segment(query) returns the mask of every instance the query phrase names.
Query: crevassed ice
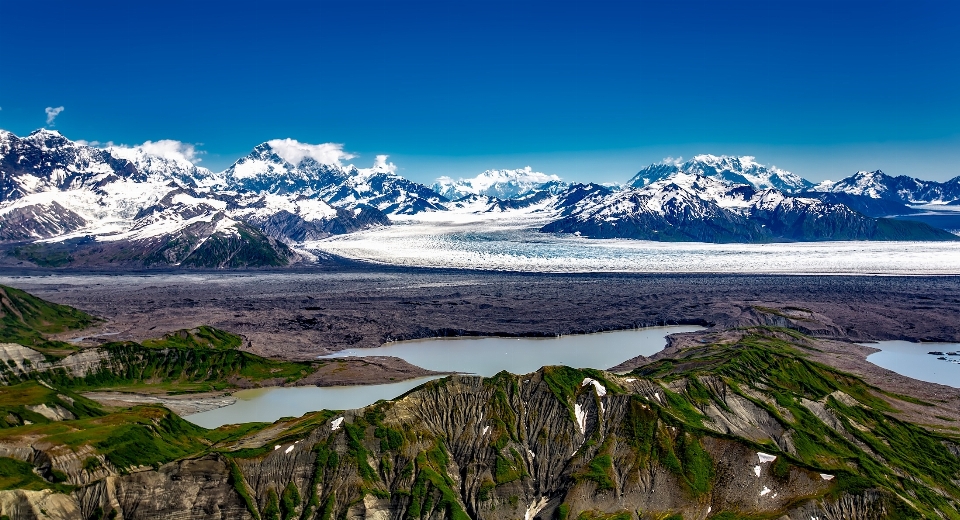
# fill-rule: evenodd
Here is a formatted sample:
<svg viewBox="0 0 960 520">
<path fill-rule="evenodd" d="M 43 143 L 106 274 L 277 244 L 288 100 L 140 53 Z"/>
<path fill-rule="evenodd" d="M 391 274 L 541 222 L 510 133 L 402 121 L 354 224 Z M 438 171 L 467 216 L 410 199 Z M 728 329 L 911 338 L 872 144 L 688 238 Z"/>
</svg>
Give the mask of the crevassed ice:
<svg viewBox="0 0 960 520">
<path fill-rule="evenodd" d="M 454 212 L 436 212 L 422 220 L 398 220 L 395 225 L 305 243 L 304 247 L 354 259 L 392 265 L 534 272 L 678 272 L 828 274 L 960 274 L 960 242 L 826 242 L 751 244 L 670 243 L 616 239 L 591 239 L 565 235 L 543 234 L 535 231 L 547 221 L 498 220 L 488 215 L 446 214 Z"/>
</svg>

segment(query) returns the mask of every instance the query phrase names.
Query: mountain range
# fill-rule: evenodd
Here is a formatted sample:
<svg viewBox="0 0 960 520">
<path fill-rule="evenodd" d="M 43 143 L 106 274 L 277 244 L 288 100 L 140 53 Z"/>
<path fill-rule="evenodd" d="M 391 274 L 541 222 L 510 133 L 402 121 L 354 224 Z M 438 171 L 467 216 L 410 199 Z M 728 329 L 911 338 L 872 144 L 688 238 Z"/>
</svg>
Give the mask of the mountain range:
<svg viewBox="0 0 960 520">
<path fill-rule="evenodd" d="M 545 192 L 558 193 L 569 187 L 557 176 L 532 171 L 532 167 L 528 166 L 522 169 L 508 170 L 487 170 L 473 178 L 461 178 L 455 181 L 451 177 L 439 177 L 432 187 L 436 192 L 451 200 L 456 200 L 472 196 L 484 196 L 502 199 L 510 199 L 519 198 L 537 192 Z"/>
<path fill-rule="evenodd" d="M 298 246 L 304 242 L 391 224 L 394 219 L 433 212 L 456 214 L 497 213 L 514 216 L 534 215 L 549 222 L 539 230 L 551 233 L 574 233 L 588 237 L 678 241 L 745 242 L 837 240 L 955 240 L 956 235 L 923 223 L 879 217 L 911 214 L 916 204 L 960 205 L 960 177 L 942 183 L 886 175 L 882 172 L 860 172 L 838 182 L 813 183 L 793 173 L 757 163 L 753 157 L 700 155 L 686 161 L 669 159 L 643 168 L 623 187 L 563 183 L 559 177 L 530 169 L 488 170 L 472 178 L 442 177 L 431 187 L 401 177 L 386 156 L 377 156 L 372 167 L 364 168 L 342 162 L 352 157 L 338 145 L 301 143 L 288 138 L 264 142 L 220 173 L 196 165 L 186 154 L 172 153 L 159 142 L 135 147 L 113 146 L 98 148 L 44 129 L 22 137 L 0 130 L 0 246 L 17 261 L 43 266 L 183 266 L 216 267 L 278 266 L 311 261 L 311 254 Z"/>
<path fill-rule="evenodd" d="M 793 173 L 772 166 L 768 167 L 755 161 L 755 157 L 749 156 L 734 157 L 728 156 L 717 156 L 704 154 L 695 156 L 690 160 L 684 162 L 680 159 L 669 159 L 651 165 L 641 170 L 627 182 L 628 186 L 640 188 L 669 178 L 680 173 L 700 175 L 733 184 L 747 184 L 759 189 L 776 189 L 786 193 L 797 193 L 812 187 L 813 183 Z"/>
</svg>

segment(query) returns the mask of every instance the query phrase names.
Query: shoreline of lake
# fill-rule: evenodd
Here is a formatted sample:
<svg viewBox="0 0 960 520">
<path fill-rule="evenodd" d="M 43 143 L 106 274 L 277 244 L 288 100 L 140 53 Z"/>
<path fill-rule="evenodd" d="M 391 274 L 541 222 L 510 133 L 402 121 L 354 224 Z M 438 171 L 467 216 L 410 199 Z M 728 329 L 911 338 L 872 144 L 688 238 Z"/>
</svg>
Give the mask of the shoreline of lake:
<svg viewBox="0 0 960 520">
<path fill-rule="evenodd" d="M 638 355 L 651 355 L 666 348 L 668 335 L 703 330 L 697 326 L 668 326 L 548 338 L 527 338 L 475 337 L 437 338 L 390 343 L 378 348 L 343 351 L 320 359 L 333 361 L 348 356 L 355 358 L 384 357 L 387 350 L 391 356 L 428 370 L 490 376 L 502 370 L 520 374 L 533 372 L 543 366 L 562 364 L 579 368 L 607 369 Z M 272 422 L 283 417 L 297 416 L 323 409 L 351 409 L 363 407 L 381 399 L 392 399 L 430 380 L 445 376 L 436 375 L 385 384 L 317 387 L 313 386 L 273 387 L 243 390 L 232 394 L 238 400 L 231 405 L 183 417 L 189 421 L 207 428 L 213 428 L 226 424 L 249 422 Z"/>
</svg>

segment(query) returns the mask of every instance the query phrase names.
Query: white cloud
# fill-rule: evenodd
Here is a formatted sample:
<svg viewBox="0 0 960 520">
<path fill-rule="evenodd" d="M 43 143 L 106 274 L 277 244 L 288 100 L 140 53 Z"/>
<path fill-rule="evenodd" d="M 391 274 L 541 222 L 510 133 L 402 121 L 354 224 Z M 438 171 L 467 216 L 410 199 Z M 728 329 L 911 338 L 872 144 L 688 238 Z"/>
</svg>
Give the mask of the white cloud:
<svg viewBox="0 0 960 520">
<path fill-rule="evenodd" d="M 357 170 L 361 176 L 367 176 L 379 173 L 388 173 L 392 174 L 396 172 L 397 168 L 395 164 L 387 161 L 389 155 L 377 155 L 374 162 L 373 166 L 369 168 L 357 168 Z"/>
<path fill-rule="evenodd" d="M 130 160 L 139 152 L 154 156 L 158 156 L 174 162 L 195 164 L 201 162 L 200 156 L 203 152 L 197 150 L 195 144 L 168 139 L 154 141 L 147 141 L 142 144 L 134 146 L 119 145 L 115 145 L 111 142 L 106 144 L 111 153 L 116 156 Z"/>
<path fill-rule="evenodd" d="M 669 156 L 662 159 L 661 164 L 665 165 L 670 164 L 677 166 L 681 165 L 683 162 L 683 156 L 675 158 L 671 156 Z"/>
<path fill-rule="evenodd" d="M 395 164 L 387 161 L 389 155 L 377 155 L 372 169 L 375 172 L 379 172 L 394 173 L 398 170 Z"/>
<path fill-rule="evenodd" d="M 84 146 L 107 148 L 115 146 L 113 141 L 109 141 L 104 143 L 96 140 L 91 141 L 87 141 L 82 139 L 74 140 L 78 144 Z"/>
<path fill-rule="evenodd" d="M 45 110 L 47 117 L 46 124 L 50 126 L 54 126 L 54 120 L 64 109 L 63 105 L 55 108 L 53 107 L 46 107 Z"/>
<path fill-rule="evenodd" d="M 304 159 L 309 157 L 322 164 L 329 165 L 342 166 L 341 161 L 353 159 L 356 155 L 343 151 L 343 144 L 332 143 L 314 144 L 301 143 L 293 139 L 275 139 L 266 142 L 277 155 L 290 164 L 297 165 Z"/>
</svg>

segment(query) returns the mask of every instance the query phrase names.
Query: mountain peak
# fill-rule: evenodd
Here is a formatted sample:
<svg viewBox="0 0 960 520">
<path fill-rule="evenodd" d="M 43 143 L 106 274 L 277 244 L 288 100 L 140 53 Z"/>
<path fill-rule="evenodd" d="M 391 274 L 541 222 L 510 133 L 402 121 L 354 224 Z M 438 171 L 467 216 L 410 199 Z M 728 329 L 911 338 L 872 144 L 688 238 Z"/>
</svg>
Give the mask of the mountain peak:
<svg viewBox="0 0 960 520">
<path fill-rule="evenodd" d="M 59 131 L 51 129 L 43 128 L 39 128 L 30 133 L 28 136 L 41 135 L 47 135 L 54 136 L 63 137 Z"/>
<path fill-rule="evenodd" d="M 298 166 L 306 159 L 311 159 L 322 165 L 343 167 L 342 161 L 353 159 L 356 155 L 345 152 L 342 144 L 334 143 L 327 143 L 315 144 L 303 143 L 291 138 L 273 139 L 257 146 L 254 151 L 265 151 L 269 149 L 275 155 L 291 165 Z"/>
<path fill-rule="evenodd" d="M 679 173 L 694 173 L 733 184 L 747 184 L 759 189 L 775 188 L 790 193 L 801 191 L 812 186 L 812 183 L 791 172 L 772 166 L 768 166 L 758 163 L 754 156 L 735 156 L 700 154 L 685 162 L 682 158 L 667 158 L 651 165 L 638 172 L 627 184 L 634 187 L 642 187 Z"/>
<path fill-rule="evenodd" d="M 75 143 L 66 138 L 58 131 L 44 128 L 40 128 L 32 132 L 24 139 L 31 142 L 40 143 L 44 143 L 44 145 L 55 146 L 73 145 Z"/>
<path fill-rule="evenodd" d="M 535 171 L 529 166 L 517 169 L 494 169 L 486 170 L 474 177 L 455 180 L 447 176 L 439 177 L 433 185 L 433 189 L 447 198 L 456 199 L 471 195 L 479 195 L 507 199 L 521 197 L 535 191 L 547 189 L 561 188 L 566 186 L 559 176 Z"/>
</svg>

